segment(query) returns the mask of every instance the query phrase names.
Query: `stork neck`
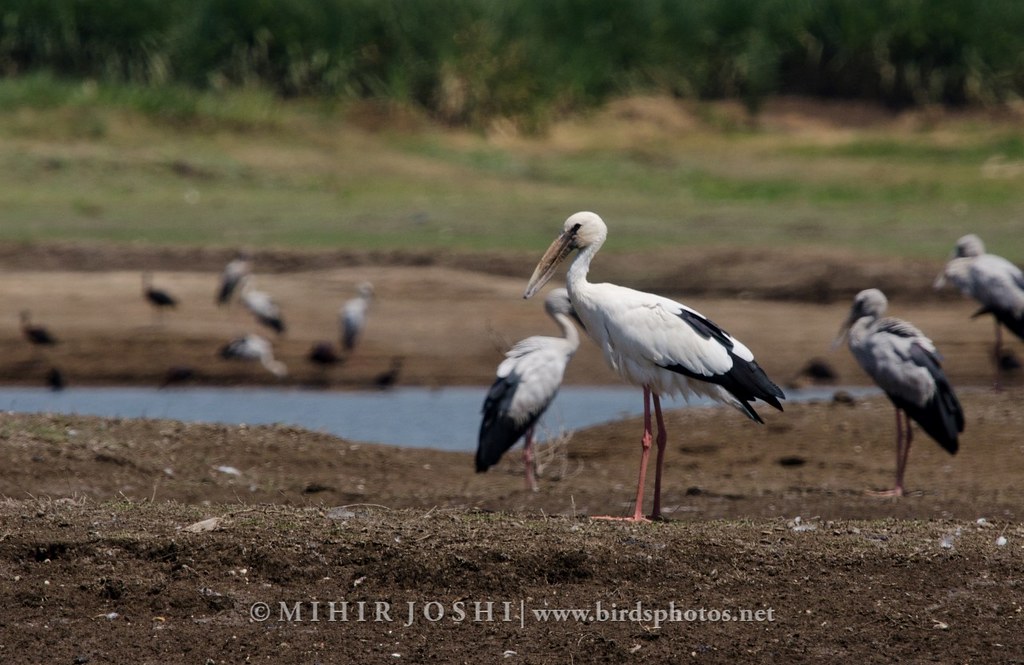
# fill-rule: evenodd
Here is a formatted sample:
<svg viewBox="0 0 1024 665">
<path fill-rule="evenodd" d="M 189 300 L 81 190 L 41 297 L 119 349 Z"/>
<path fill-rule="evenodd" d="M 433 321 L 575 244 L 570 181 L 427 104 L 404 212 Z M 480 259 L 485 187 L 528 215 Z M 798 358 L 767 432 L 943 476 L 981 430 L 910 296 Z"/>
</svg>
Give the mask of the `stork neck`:
<svg viewBox="0 0 1024 665">
<path fill-rule="evenodd" d="M 589 286 L 587 279 L 591 261 L 599 248 L 601 244 L 594 244 L 582 249 L 578 253 L 573 259 L 567 272 L 567 287 L 570 293 L 583 291 Z"/>
<path fill-rule="evenodd" d="M 870 329 L 878 320 L 878 316 L 864 315 L 857 319 L 852 325 L 849 332 L 849 340 L 851 345 L 860 345 L 866 338 Z"/>
<path fill-rule="evenodd" d="M 574 349 L 578 348 L 580 341 L 579 335 L 576 327 L 568 316 L 558 313 L 553 317 L 561 329 L 565 339 Z"/>
</svg>

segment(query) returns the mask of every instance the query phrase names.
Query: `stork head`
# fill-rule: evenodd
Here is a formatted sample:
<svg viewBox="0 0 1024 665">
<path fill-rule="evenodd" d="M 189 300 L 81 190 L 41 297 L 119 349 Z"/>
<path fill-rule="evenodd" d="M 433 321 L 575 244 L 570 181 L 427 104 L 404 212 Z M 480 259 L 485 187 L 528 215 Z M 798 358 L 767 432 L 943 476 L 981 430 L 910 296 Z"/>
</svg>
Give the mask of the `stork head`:
<svg viewBox="0 0 1024 665">
<path fill-rule="evenodd" d="M 571 215 L 564 223 L 563 230 L 549 247 L 538 263 L 524 293 L 524 298 L 529 298 L 549 281 L 558 266 L 572 251 L 589 247 L 600 248 L 607 236 L 607 228 L 600 216 L 593 212 L 583 211 Z"/>
<path fill-rule="evenodd" d="M 967 234 L 958 239 L 953 254 L 954 258 L 974 257 L 983 255 L 985 252 L 985 247 L 983 241 L 975 234 Z"/>
<path fill-rule="evenodd" d="M 563 315 L 571 319 L 580 327 L 586 329 L 582 321 L 578 316 L 570 300 L 567 288 L 561 287 L 550 291 L 545 299 L 545 310 L 550 317 L 556 318 L 556 315 Z"/>
<path fill-rule="evenodd" d="M 567 292 L 566 288 L 558 288 L 550 291 L 545 300 L 545 311 L 552 317 L 557 314 L 562 314 L 570 317 L 574 316 L 574 311 Z"/>
<path fill-rule="evenodd" d="M 849 315 L 842 325 L 836 338 L 833 343 L 833 349 L 843 342 L 854 323 L 860 319 L 866 317 L 877 319 L 883 315 L 887 307 L 887 298 L 879 289 L 874 288 L 861 291 L 855 297 Z"/>
</svg>

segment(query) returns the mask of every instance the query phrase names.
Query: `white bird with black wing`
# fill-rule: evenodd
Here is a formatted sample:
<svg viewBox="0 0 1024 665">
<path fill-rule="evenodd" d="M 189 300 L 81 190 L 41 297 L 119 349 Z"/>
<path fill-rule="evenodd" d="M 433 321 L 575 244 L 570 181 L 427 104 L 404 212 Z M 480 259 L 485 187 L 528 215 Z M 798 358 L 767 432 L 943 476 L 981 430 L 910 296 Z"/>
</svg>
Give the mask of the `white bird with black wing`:
<svg viewBox="0 0 1024 665">
<path fill-rule="evenodd" d="M 660 397 L 664 395 L 703 396 L 735 407 L 756 422 L 763 422 L 750 403 L 757 398 L 780 410 L 784 394 L 765 374 L 748 348 L 700 313 L 667 298 L 608 283 L 593 284 L 587 280 L 591 261 L 607 239 L 607 226 L 594 212 L 578 212 L 567 219 L 560 234 L 540 260 L 524 294 L 527 299 L 550 279 L 559 263 L 578 250 L 567 272 L 567 289 L 574 310 L 590 336 L 602 351 L 608 364 L 625 380 L 644 389 L 644 432 L 641 440 L 642 452 L 635 510 L 630 520 L 641 520 L 645 475 L 652 440 L 651 413 L 652 400 L 659 431 L 652 518 L 661 518 L 661 475 L 667 436 L 661 410 Z"/>
<path fill-rule="evenodd" d="M 241 302 L 259 323 L 282 335 L 285 331 L 286 327 L 280 307 L 268 293 L 251 288 L 251 282 L 246 279 L 241 296 Z"/>
<path fill-rule="evenodd" d="M 239 286 L 251 275 L 251 264 L 250 255 L 246 252 L 240 252 L 224 267 L 217 293 L 216 302 L 219 306 L 227 305 L 235 292 L 239 290 Z"/>
<path fill-rule="evenodd" d="M 940 357 L 933 342 L 912 324 L 897 318 L 883 316 L 887 307 L 887 299 L 879 289 L 867 289 L 857 294 L 848 317 L 841 328 L 836 345 L 847 335 L 850 350 L 860 365 L 883 390 L 895 406 L 897 423 L 897 455 L 896 480 L 893 489 L 874 493 L 885 496 L 902 496 L 904 492 L 904 478 L 912 437 L 911 419 L 916 422 L 951 455 L 958 451 L 958 435 L 964 431 L 964 415 L 960 404 L 941 366 Z"/>
<path fill-rule="evenodd" d="M 506 359 L 498 366 L 496 378 L 485 399 L 476 455 L 476 472 L 483 472 L 498 462 L 502 455 L 525 435 L 523 455 L 527 487 L 533 491 L 537 490 L 533 451 L 534 429 L 537 422 L 553 401 L 561 385 L 566 367 L 579 346 L 579 335 L 572 320 L 574 315 L 567 291 L 563 288 L 550 291 L 545 301 L 545 310 L 561 329 L 563 337 L 532 336 L 518 342 L 506 354 Z"/>
</svg>

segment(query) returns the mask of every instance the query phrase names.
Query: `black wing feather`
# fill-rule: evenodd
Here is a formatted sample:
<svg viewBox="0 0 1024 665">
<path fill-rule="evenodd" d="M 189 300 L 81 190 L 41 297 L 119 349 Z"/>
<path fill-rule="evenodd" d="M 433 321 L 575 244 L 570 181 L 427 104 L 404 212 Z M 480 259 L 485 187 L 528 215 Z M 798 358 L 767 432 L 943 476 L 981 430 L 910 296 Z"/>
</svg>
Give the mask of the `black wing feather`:
<svg viewBox="0 0 1024 665">
<path fill-rule="evenodd" d="M 786 399 L 783 391 L 770 380 L 762 368 L 753 360 L 747 361 L 733 354 L 735 343 L 732 337 L 723 329 L 710 320 L 690 310 L 684 309 L 678 316 L 704 339 L 713 339 L 727 350 L 733 366 L 727 373 L 709 376 L 696 373 L 681 365 L 662 365 L 663 368 L 682 374 L 690 378 L 722 386 L 740 401 L 746 414 L 752 419 L 760 423 L 764 422 L 749 403 L 756 399 L 760 399 L 778 410 L 784 410 L 779 399 Z"/>
<path fill-rule="evenodd" d="M 506 413 L 507 406 L 511 401 L 517 385 L 517 377 L 514 372 L 507 377 L 498 378 L 491 386 L 483 406 L 483 419 L 480 428 L 478 446 L 475 462 L 477 472 L 484 472 L 499 461 L 503 454 L 513 446 L 536 422 L 543 412 L 533 414 L 524 423 L 518 423 Z"/>
<path fill-rule="evenodd" d="M 925 405 L 921 406 L 895 395 L 888 395 L 893 404 L 903 410 L 930 436 L 952 455 L 958 451 L 958 435 L 964 431 L 965 421 L 962 407 L 937 358 L 918 344 L 912 344 L 909 358 L 918 365 L 927 369 L 935 382 L 936 389 L 934 395 Z"/>
</svg>

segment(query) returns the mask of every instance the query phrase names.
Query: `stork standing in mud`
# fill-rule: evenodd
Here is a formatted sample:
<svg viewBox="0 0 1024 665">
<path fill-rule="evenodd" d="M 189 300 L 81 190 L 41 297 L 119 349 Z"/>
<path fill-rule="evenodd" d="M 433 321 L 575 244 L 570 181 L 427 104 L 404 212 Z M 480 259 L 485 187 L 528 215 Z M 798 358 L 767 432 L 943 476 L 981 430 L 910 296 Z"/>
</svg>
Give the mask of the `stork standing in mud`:
<svg viewBox="0 0 1024 665">
<path fill-rule="evenodd" d="M 537 492 L 536 473 L 533 446 L 535 425 L 553 401 L 561 385 L 566 367 L 579 346 L 579 335 L 572 321 L 573 311 L 566 289 L 553 289 L 545 299 L 545 310 L 561 329 L 562 337 L 532 336 L 518 342 L 506 354 L 506 359 L 498 366 L 496 378 L 485 399 L 476 455 L 476 471 L 483 472 L 498 462 L 502 455 L 525 435 L 523 454 L 527 488 Z"/>
<path fill-rule="evenodd" d="M 993 314 L 995 322 L 994 358 L 996 366 L 995 387 L 1000 387 L 1000 377 L 1003 364 L 1002 339 L 1002 325 L 1024 341 L 1024 273 L 1014 264 L 1002 257 L 986 252 L 984 244 L 977 235 L 969 234 L 958 239 L 951 258 L 933 284 L 936 289 L 941 288 L 948 280 L 964 294 L 976 300 L 981 306 L 971 317 Z"/>
<path fill-rule="evenodd" d="M 764 423 L 750 403 L 758 398 L 781 411 L 784 394 L 765 374 L 748 348 L 700 313 L 670 299 L 608 283 L 595 284 L 586 280 L 591 262 L 607 238 L 607 225 L 594 212 L 577 212 L 565 221 L 562 231 L 539 261 L 523 296 L 530 298 L 552 277 L 558 265 L 572 253 L 577 252 L 567 272 L 567 290 L 574 310 L 612 369 L 631 384 L 642 387 L 644 398 L 644 429 L 641 441 L 642 451 L 634 514 L 628 520 L 642 521 L 644 485 L 652 438 L 651 401 L 658 426 L 656 467 L 652 519 L 661 518 L 661 477 L 667 437 L 660 401 L 662 395 L 703 396 L 735 407 L 755 422 Z"/>
<path fill-rule="evenodd" d="M 912 437 L 911 420 L 915 421 L 951 455 L 958 451 L 958 435 L 964 430 L 964 417 L 961 406 L 941 366 L 938 353 L 932 341 L 911 323 L 892 317 L 883 317 L 887 307 L 887 299 L 879 289 L 867 289 L 857 294 L 848 317 L 833 344 L 838 345 L 847 335 L 850 350 L 860 365 L 884 391 L 896 408 L 897 461 L 895 485 L 891 490 L 872 493 L 881 496 L 902 496 L 904 492 L 904 478 Z"/>
</svg>

